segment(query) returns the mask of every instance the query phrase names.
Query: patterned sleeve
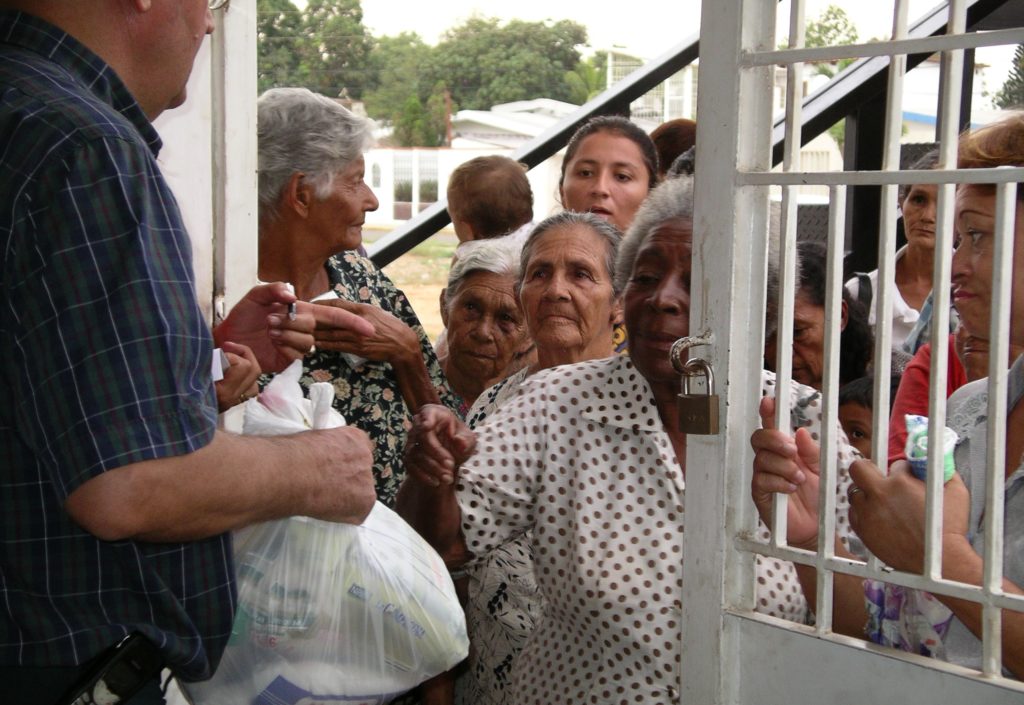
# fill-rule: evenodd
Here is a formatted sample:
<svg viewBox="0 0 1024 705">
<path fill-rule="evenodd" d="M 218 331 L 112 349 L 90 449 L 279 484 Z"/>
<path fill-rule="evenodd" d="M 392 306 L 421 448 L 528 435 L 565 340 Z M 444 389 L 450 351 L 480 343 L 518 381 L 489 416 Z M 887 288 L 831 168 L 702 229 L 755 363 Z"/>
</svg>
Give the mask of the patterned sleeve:
<svg viewBox="0 0 1024 705">
<path fill-rule="evenodd" d="M 837 455 L 836 518 L 836 531 L 843 546 L 859 557 L 866 557 L 866 552 L 860 540 L 852 530 L 849 520 L 849 504 L 847 492 L 852 481 L 849 472 L 850 465 L 861 456 L 850 444 L 838 421 L 836 427 Z M 798 428 L 804 427 L 808 429 L 813 440 L 820 443 L 823 411 L 821 393 L 807 386 L 794 382 L 790 386 L 790 414 L 791 432 L 795 433 Z M 765 371 L 763 375 L 762 395 L 774 395 L 775 376 Z"/>
<path fill-rule="evenodd" d="M 484 555 L 491 549 L 526 531 L 534 522 L 537 486 L 545 460 L 546 436 L 541 431 L 550 419 L 551 413 L 544 401 L 543 386 L 532 377 L 513 398 L 505 402 L 476 429 L 477 443 L 475 454 L 463 464 L 459 472 L 457 492 L 462 515 L 462 527 L 469 551 L 478 556 Z"/>
<path fill-rule="evenodd" d="M 376 304 L 398 318 L 415 331 L 419 339 L 421 350 L 428 373 L 440 399 L 441 403 L 463 419 L 464 407 L 462 399 L 452 390 L 442 370 L 433 346 L 410 302 L 402 290 L 398 288 L 386 274 L 365 258 L 360 258 L 365 262 L 369 290 L 379 293 L 379 300 Z"/>
<path fill-rule="evenodd" d="M 3 358 L 13 363 L 0 373 L 19 437 L 51 474 L 54 486 L 63 497 L 100 472 L 130 463 L 192 452 L 212 440 L 217 419 L 210 374 L 211 335 L 195 300 L 190 243 L 173 198 L 145 146 L 113 138 L 94 140 L 61 155 L 39 170 L 14 204 L 14 226 L 2 265 L 6 299 L 0 317 Z"/>
</svg>

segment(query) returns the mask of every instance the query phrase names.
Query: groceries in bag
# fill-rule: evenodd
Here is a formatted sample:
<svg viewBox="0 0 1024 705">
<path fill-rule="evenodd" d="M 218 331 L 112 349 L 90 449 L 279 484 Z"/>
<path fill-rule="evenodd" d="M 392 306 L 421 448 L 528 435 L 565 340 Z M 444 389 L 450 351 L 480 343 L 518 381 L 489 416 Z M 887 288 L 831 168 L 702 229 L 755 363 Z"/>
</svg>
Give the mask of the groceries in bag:
<svg viewBox="0 0 1024 705">
<path fill-rule="evenodd" d="M 387 702 L 464 659 L 468 650 L 464 616 L 442 558 L 403 520 L 378 501 L 364 523 L 358 526 L 297 517 L 260 524 L 235 533 L 234 544 L 239 604 L 230 641 L 212 680 L 184 686 L 197 705 L 279 705 L 304 703 L 356 705 Z M 340 425 L 344 422 L 331 405 L 334 389 L 328 384 L 312 384 L 309 400 L 304 399 L 297 380 L 302 369 L 295 364 L 276 378 L 259 398 L 246 402 L 244 432 L 271 435 Z"/>
</svg>

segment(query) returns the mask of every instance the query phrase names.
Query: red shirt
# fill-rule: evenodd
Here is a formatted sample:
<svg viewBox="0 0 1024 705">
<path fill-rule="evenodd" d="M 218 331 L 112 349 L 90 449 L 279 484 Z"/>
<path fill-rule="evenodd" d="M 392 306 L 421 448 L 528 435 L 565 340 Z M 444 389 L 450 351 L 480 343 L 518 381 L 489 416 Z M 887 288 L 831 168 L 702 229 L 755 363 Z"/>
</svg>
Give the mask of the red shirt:
<svg viewBox="0 0 1024 705">
<path fill-rule="evenodd" d="M 888 448 L 889 463 L 906 458 L 905 449 L 907 431 L 904 416 L 909 413 L 928 417 L 928 404 L 931 343 L 922 346 L 907 365 L 902 376 L 894 401 L 890 420 Z M 966 373 L 956 352 L 954 333 L 948 336 L 948 362 L 946 398 L 957 389 L 967 383 Z"/>
</svg>

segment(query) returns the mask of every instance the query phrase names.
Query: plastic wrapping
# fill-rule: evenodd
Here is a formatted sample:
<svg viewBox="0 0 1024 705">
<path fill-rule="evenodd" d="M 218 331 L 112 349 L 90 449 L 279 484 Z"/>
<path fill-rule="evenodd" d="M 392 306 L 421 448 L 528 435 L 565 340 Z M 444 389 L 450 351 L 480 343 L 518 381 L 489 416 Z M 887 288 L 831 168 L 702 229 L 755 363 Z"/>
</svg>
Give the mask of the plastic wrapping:
<svg viewBox="0 0 1024 705">
<path fill-rule="evenodd" d="M 928 418 L 923 416 L 907 414 L 905 418 L 907 433 L 907 439 L 905 447 L 905 453 L 913 474 L 923 481 L 927 475 L 928 455 Z M 944 483 L 949 482 L 955 472 L 954 450 L 958 439 L 957 434 L 950 428 L 944 426 L 942 438 Z"/>
<path fill-rule="evenodd" d="M 360 527 L 299 517 L 260 524 L 235 533 L 235 557 L 239 591 L 239 605 L 231 637 L 218 670 L 211 681 L 184 686 L 197 705 L 280 705 L 304 703 L 355 705 L 386 702 L 464 659 L 468 649 L 464 616 L 443 560 L 406 522 L 378 502 Z M 289 368 L 257 399 L 246 403 L 245 433 L 293 433 L 298 428 L 319 428 L 339 425 L 341 417 L 330 407 L 334 391 L 327 383 L 309 393 L 314 402 L 303 399 L 297 383 L 299 370 Z"/>
</svg>

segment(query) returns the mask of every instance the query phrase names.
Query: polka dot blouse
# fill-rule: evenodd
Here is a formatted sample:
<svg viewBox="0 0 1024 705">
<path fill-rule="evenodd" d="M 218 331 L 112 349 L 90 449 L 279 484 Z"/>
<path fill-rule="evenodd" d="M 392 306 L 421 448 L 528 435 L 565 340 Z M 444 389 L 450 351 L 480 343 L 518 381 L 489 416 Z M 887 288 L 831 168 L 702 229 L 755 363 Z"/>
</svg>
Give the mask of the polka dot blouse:
<svg viewBox="0 0 1024 705">
<path fill-rule="evenodd" d="M 512 703 L 676 703 L 680 664 L 684 477 L 657 412 L 651 388 L 625 355 L 544 370 L 527 379 L 520 391 L 477 428 L 477 452 L 461 466 L 457 489 L 467 547 L 478 557 L 531 529 L 534 567 L 543 605 L 538 624 L 512 667 Z M 758 564 L 758 610 L 803 622 L 807 610 L 792 565 L 769 560 Z M 817 392 L 794 384 L 793 423 L 820 431 L 820 405 Z M 842 481 L 836 495 L 842 494 L 840 533 L 848 533 Z M 774 379 L 765 373 L 764 392 L 770 394 Z M 851 458 L 841 461 L 843 477 Z"/>
</svg>

